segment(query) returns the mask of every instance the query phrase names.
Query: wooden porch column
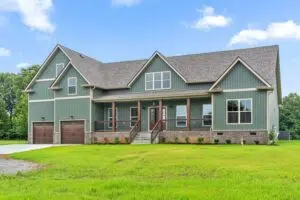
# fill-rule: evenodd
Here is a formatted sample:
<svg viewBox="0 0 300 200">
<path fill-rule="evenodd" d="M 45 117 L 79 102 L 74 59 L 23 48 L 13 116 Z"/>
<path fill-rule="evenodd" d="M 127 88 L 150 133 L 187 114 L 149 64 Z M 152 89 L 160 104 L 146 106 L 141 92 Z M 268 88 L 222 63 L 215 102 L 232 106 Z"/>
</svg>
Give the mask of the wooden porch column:
<svg viewBox="0 0 300 200">
<path fill-rule="evenodd" d="M 116 130 L 116 109 L 115 102 L 112 102 L 112 131 L 115 132 Z"/>
<path fill-rule="evenodd" d="M 142 101 L 138 100 L 138 122 L 139 120 L 141 124 L 141 102 Z"/>
<path fill-rule="evenodd" d="M 187 127 L 189 131 L 190 129 L 190 122 L 191 116 L 190 118 L 191 114 L 190 103 L 190 98 L 187 98 Z"/>
<path fill-rule="evenodd" d="M 163 104 L 162 100 L 159 100 L 159 120 L 162 120 L 162 116 L 163 118 L 162 113 L 163 115 L 162 110 L 163 112 L 162 104 Z"/>
</svg>

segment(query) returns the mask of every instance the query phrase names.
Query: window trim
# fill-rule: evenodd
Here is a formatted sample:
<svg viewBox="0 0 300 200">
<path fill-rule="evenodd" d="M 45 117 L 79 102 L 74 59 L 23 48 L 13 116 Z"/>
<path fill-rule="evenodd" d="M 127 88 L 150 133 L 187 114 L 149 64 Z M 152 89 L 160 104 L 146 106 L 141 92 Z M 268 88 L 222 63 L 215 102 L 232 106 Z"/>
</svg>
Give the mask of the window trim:
<svg viewBox="0 0 300 200">
<path fill-rule="evenodd" d="M 187 105 L 176 105 L 175 110 L 176 108 L 175 113 L 175 117 L 176 115 L 175 119 L 176 117 L 176 128 L 186 128 L 187 126 Z M 185 118 L 186 116 L 185 122 L 185 126 L 178 126 L 177 121 L 177 117 L 180 116 L 178 117 L 183 117 L 183 115 L 178 115 L 177 114 L 177 107 L 179 106 L 185 106 L 186 109 L 186 113 Z"/>
<path fill-rule="evenodd" d="M 145 90 L 160 90 L 171 89 L 172 81 L 171 75 L 171 71 L 160 71 L 158 72 L 151 72 L 145 73 L 144 77 L 145 79 Z M 163 77 L 163 73 L 167 73 L 165 72 L 169 73 L 170 77 L 169 82 L 170 80 L 170 84 L 168 88 L 163 88 L 163 81 L 164 83 Z M 155 74 L 161 74 L 161 88 L 155 89 Z M 147 81 L 146 78 L 146 77 L 148 74 L 152 74 L 152 79 L 151 83 L 152 81 L 153 84 L 151 89 L 147 89 L 146 84 L 148 82 L 150 82 L 150 81 Z"/>
<path fill-rule="evenodd" d="M 112 121 L 112 116 L 109 116 L 110 111 L 108 110 L 112 110 L 112 109 L 110 106 L 107 110 L 108 112 L 107 113 L 108 126 L 106 127 L 111 128 L 113 127 L 111 126 L 110 125 L 110 117 Z M 118 110 L 116 106 L 116 121 L 118 120 Z M 116 122 L 116 126 L 117 127 L 118 127 L 117 124 Z"/>
<path fill-rule="evenodd" d="M 212 109 L 212 104 L 206 103 L 206 104 L 202 104 L 202 118 L 203 118 L 202 122 L 202 126 L 205 127 L 211 127 L 212 125 L 213 124 L 209 125 L 205 125 L 204 122 L 204 111 L 203 113 L 204 109 L 204 106 L 206 105 L 210 105 L 211 107 L 211 116 L 210 114 L 211 118 L 211 124 L 212 122 L 212 115 L 213 115 L 212 111 L 213 107 Z"/>
<path fill-rule="evenodd" d="M 58 77 L 59 74 L 57 68 L 58 70 L 58 66 L 61 65 L 63 66 L 60 72 L 62 72 L 65 66 L 65 64 L 63 63 L 57 63 L 56 66 L 56 76 L 54 77 Z"/>
<path fill-rule="evenodd" d="M 68 95 L 77 95 L 77 77 L 68 77 L 68 83 L 67 81 L 68 91 Z M 69 90 L 70 86 L 69 82 L 71 79 L 75 79 L 76 80 L 76 84 L 71 86 L 73 87 L 74 85 L 75 89 L 75 93 L 70 93 Z"/>
<path fill-rule="evenodd" d="M 131 128 L 135 126 L 131 126 L 132 124 L 132 114 L 131 116 L 132 112 L 132 109 L 135 109 L 133 108 L 138 109 L 138 107 L 130 107 L 130 126 Z M 137 118 L 137 122 L 138 120 L 138 114 L 137 116 L 133 116 Z"/>
<path fill-rule="evenodd" d="M 226 99 L 226 125 L 252 125 L 253 123 L 253 99 L 251 98 L 242 98 L 240 99 Z M 250 100 L 251 104 L 251 122 L 249 123 L 241 123 L 240 120 L 240 113 L 243 112 L 250 112 L 248 111 L 240 111 L 240 101 L 243 100 Z M 228 120 L 228 101 L 238 101 L 238 111 L 234 111 L 238 113 L 238 123 L 229 123 Z"/>
</svg>

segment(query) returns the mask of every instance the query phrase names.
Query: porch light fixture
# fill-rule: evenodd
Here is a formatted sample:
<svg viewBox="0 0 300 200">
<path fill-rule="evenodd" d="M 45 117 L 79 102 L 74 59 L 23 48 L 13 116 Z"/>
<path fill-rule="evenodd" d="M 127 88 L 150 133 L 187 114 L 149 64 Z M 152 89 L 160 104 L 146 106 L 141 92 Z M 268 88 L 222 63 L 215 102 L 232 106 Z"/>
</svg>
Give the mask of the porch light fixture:
<svg viewBox="0 0 300 200">
<path fill-rule="evenodd" d="M 72 119 L 75 117 L 72 115 L 69 117 Z"/>
<path fill-rule="evenodd" d="M 168 106 L 171 108 L 173 108 L 173 105 Z"/>
<path fill-rule="evenodd" d="M 153 101 L 152 105 L 155 106 L 155 102 Z"/>
<path fill-rule="evenodd" d="M 145 110 L 145 107 L 143 105 L 142 109 Z"/>
<path fill-rule="evenodd" d="M 44 121 L 45 119 L 45 117 L 41 117 L 41 120 Z"/>
</svg>

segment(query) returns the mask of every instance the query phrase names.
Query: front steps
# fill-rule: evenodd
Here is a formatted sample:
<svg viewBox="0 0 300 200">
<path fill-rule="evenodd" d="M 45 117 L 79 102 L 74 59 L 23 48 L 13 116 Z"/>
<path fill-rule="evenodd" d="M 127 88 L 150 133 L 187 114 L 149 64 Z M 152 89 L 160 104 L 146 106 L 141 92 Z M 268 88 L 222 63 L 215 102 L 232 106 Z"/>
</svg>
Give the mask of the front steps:
<svg viewBox="0 0 300 200">
<path fill-rule="evenodd" d="M 136 136 L 131 144 L 151 144 L 151 133 L 149 132 L 139 132 Z M 154 142 L 154 143 L 158 143 L 155 141 L 158 141 L 158 137 L 157 137 Z"/>
</svg>

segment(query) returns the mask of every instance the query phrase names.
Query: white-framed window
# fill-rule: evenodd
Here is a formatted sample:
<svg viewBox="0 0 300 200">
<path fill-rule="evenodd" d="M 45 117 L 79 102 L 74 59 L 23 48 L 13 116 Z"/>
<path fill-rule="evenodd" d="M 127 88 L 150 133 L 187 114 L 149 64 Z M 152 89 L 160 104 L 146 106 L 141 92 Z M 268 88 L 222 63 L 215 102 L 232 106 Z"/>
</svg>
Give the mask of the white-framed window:
<svg viewBox="0 0 300 200">
<path fill-rule="evenodd" d="M 77 78 L 75 77 L 68 77 L 68 94 L 71 95 L 76 95 L 77 93 Z"/>
<path fill-rule="evenodd" d="M 176 108 L 176 127 L 186 127 L 187 125 L 187 109 L 186 105 L 177 105 Z"/>
<path fill-rule="evenodd" d="M 228 99 L 227 102 L 227 124 L 252 124 L 252 99 Z"/>
<path fill-rule="evenodd" d="M 138 108 L 136 107 L 130 107 L 130 125 L 131 127 L 135 126 L 136 122 L 137 124 L 138 118 Z"/>
<path fill-rule="evenodd" d="M 212 122 L 212 105 L 210 104 L 203 104 L 202 114 L 203 120 L 203 126 L 211 126 Z"/>
<path fill-rule="evenodd" d="M 107 114 L 108 118 L 108 128 L 112 128 L 112 108 L 108 108 L 108 116 Z M 116 107 L 116 122 L 118 118 L 118 110 Z M 116 126 L 117 128 L 117 123 Z"/>
<path fill-rule="evenodd" d="M 58 63 L 60 64 L 56 64 L 56 78 L 58 76 L 63 69 L 64 67 L 64 63 Z"/>
<path fill-rule="evenodd" d="M 145 76 L 145 90 L 155 90 L 166 89 L 170 89 L 171 87 L 171 72 L 169 71 L 164 71 L 162 72 L 156 72 L 146 73 Z"/>
</svg>

